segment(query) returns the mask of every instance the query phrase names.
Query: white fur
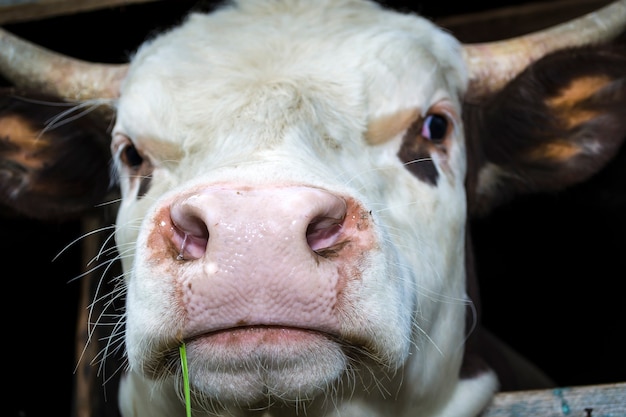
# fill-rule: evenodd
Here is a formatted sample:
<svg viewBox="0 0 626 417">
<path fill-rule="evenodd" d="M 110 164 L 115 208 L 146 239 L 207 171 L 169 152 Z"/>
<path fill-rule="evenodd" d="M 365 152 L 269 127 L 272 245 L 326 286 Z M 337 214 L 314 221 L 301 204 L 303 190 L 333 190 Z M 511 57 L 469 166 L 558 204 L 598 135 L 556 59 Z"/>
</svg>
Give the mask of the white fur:
<svg viewBox="0 0 626 417">
<path fill-rule="evenodd" d="M 348 0 L 246 0 L 208 14 L 192 14 L 183 25 L 144 44 L 133 59 L 119 99 L 113 146 L 115 154 L 131 141 L 153 167 L 151 186 L 147 195 L 137 198 L 138 179 L 118 161 L 123 199 L 118 216 L 116 240 L 122 254 L 127 290 L 126 343 L 130 369 L 120 388 L 120 406 L 124 417 L 184 416 L 179 372 L 153 380 L 143 370 L 166 344 L 169 350 L 184 330 L 185 312 L 175 283 L 179 276 L 151 259 L 158 255 L 150 240 L 159 211 L 181 195 L 214 184 L 241 184 L 254 187 L 304 185 L 355 199 L 371 213 L 375 247 L 365 255 L 359 281 L 348 285 L 341 325 L 345 332 L 360 332 L 377 345 L 377 363 L 352 362 L 332 345 L 313 349 L 303 373 L 277 375 L 298 382 L 314 375 L 319 387 L 302 386 L 309 399 L 290 392 L 249 397 L 241 380 L 213 381 L 207 389 L 232 393 L 232 399 L 209 398 L 202 402 L 201 382 L 192 376 L 204 358 L 197 352 L 190 362 L 194 394 L 193 415 L 278 416 L 342 417 L 391 416 L 474 416 L 483 408 L 496 388 L 495 376 L 486 373 L 476 379 L 460 381 L 458 375 L 463 353 L 465 313 L 468 300 L 465 290 L 464 252 L 466 212 L 464 187 L 465 157 L 459 99 L 467 83 L 459 42 L 423 18 L 384 10 L 371 2 Z M 402 134 L 376 145 L 366 143 L 365 132 L 370 121 L 408 109 L 416 109 L 424 115 L 432 106 L 443 106 L 454 118 L 455 127 L 445 158 L 435 158 L 440 179 L 435 187 L 413 176 L 397 157 Z M 332 352 L 331 357 L 322 357 L 320 352 Z M 338 375 L 327 370 L 344 369 Z"/>
</svg>

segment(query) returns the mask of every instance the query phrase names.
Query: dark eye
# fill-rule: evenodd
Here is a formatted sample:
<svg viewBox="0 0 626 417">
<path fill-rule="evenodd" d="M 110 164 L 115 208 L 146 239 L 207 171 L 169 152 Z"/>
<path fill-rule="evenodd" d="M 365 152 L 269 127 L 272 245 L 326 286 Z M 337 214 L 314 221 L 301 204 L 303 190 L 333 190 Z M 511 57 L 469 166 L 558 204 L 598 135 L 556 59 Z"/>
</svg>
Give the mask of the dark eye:
<svg viewBox="0 0 626 417">
<path fill-rule="evenodd" d="M 440 115 L 434 114 L 429 114 L 424 120 L 422 127 L 421 136 L 432 141 L 437 142 L 444 140 L 447 134 L 448 130 L 448 121 L 446 117 Z"/>
<path fill-rule="evenodd" d="M 133 168 L 137 168 L 141 166 L 144 160 L 142 156 L 139 153 L 134 145 L 129 143 L 124 146 L 120 156 L 123 163 L 129 167 Z"/>
</svg>

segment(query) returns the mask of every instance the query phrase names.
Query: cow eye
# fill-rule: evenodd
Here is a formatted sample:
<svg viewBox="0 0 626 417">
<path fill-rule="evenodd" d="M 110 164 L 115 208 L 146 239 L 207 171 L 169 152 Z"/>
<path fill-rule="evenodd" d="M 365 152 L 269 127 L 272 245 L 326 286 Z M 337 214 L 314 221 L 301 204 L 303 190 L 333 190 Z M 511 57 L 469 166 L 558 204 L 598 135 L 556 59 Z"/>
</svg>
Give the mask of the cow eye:
<svg viewBox="0 0 626 417">
<path fill-rule="evenodd" d="M 136 168 L 140 167 L 143 163 L 144 159 L 139 153 L 136 148 L 132 143 L 127 143 L 123 148 L 120 157 L 123 163 L 127 166 L 131 168 Z"/>
<path fill-rule="evenodd" d="M 446 117 L 436 114 L 429 114 L 424 120 L 422 127 L 421 136 L 427 139 L 435 142 L 439 142 L 445 139 L 447 135 L 448 129 L 448 120 Z"/>
</svg>

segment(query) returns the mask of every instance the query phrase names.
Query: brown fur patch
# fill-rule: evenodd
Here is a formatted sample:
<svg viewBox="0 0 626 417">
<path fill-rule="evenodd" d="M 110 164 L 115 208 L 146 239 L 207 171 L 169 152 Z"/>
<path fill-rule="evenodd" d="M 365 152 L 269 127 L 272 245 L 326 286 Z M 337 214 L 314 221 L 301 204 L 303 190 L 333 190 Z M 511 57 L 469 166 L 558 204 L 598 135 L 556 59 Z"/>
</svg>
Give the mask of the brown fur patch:
<svg viewBox="0 0 626 417">
<path fill-rule="evenodd" d="M 0 140 L 14 144 L 16 146 L 10 147 L 16 151 L 11 153 L 10 158 L 16 163 L 34 170 L 42 169 L 48 161 L 46 161 L 36 157 L 37 153 L 50 145 L 45 140 L 39 140 L 39 134 L 40 132 L 31 128 L 29 121 L 18 115 L 10 115 L 1 117 L 0 130 Z"/>
<path fill-rule="evenodd" d="M 605 76 L 590 76 L 588 77 L 574 79 L 569 85 L 561 90 L 558 95 L 550 98 L 546 100 L 546 105 L 553 110 L 554 114 L 562 121 L 567 128 L 571 128 L 581 124 L 590 120 L 597 116 L 597 112 L 576 107 L 582 102 L 590 97 L 600 89 L 611 83 L 611 79 Z"/>
<path fill-rule="evenodd" d="M 574 143 L 570 143 L 563 141 L 552 142 L 543 144 L 542 145 L 532 149 L 530 156 L 532 160 L 549 160 L 557 162 L 564 162 L 571 159 L 581 153 L 582 149 Z"/>
<path fill-rule="evenodd" d="M 407 109 L 388 115 L 382 116 L 369 122 L 365 137 L 368 143 L 374 145 L 381 144 L 392 139 L 399 134 L 407 130 L 419 116 L 419 110 L 416 108 L 412 109 Z"/>
<path fill-rule="evenodd" d="M 431 142 L 421 137 L 420 133 L 423 120 L 419 119 L 413 123 L 404 136 L 401 147 L 398 153 L 399 157 L 409 171 L 418 178 L 427 183 L 436 186 L 439 175 L 432 158 L 432 154 L 437 151 L 437 146 Z"/>
</svg>

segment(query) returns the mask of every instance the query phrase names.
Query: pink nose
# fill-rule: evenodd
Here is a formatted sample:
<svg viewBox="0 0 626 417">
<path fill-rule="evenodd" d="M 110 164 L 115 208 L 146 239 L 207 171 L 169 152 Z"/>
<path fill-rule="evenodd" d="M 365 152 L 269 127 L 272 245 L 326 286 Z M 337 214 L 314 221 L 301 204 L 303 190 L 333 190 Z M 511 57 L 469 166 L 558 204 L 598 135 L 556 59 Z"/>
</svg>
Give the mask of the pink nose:
<svg viewBox="0 0 626 417">
<path fill-rule="evenodd" d="M 314 329 L 326 332 L 337 332 L 344 288 L 348 283 L 359 279 L 365 256 L 374 247 L 369 215 L 355 200 L 316 188 L 290 187 L 242 188 L 211 187 L 180 196 L 161 212 L 158 223 L 162 226 L 155 229 L 160 238 L 151 240 L 170 247 L 164 252 L 171 254 L 168 269 L 180 287 L 181 304 L 187 313 L 185 334 L 191 335 L 244 326 L 281 326 Z"/>
<path fill-rule="evenodd" d="M 208 189 L 196 194 L 183 197 L 174 203 L 171 208 L 171 219 L 175 232 L 171 241 L 179 251 L 178 259 L 192 260 L 203 257 L 208 248 L 220 248 L 226 245 L 234 250 L 239 246 L 256 241 L 260 244 L 269 240 L 287 242 L 291 245 L 299 245 L 305 242 L 312 251 L 322 255 L 339 243 L 345 218 L 348 208 L 345 200 L 333 194 L 319 189 L 304 187 L 290 187 L 286 188 L 256 189 Z"/>
</svg>

